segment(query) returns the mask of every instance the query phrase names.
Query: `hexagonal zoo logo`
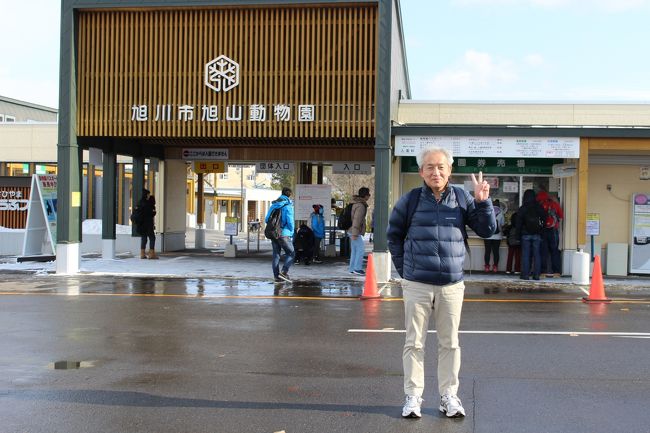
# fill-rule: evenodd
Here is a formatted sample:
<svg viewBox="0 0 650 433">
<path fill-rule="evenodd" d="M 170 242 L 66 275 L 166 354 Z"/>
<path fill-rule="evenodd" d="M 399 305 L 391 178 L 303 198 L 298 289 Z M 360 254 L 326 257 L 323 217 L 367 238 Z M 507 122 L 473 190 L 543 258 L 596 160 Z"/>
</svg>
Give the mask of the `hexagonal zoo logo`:
<svg viewBox="0 0 650 433">
<path fill-rule="evenodd" d="M 217 92 L 223 91 L 226 92 L 236 87 L 239 83 L 239 64 L 231 59 L 224 55 L 221 55 L 212 60 L 205 65 L 205 85 Z"/>
</svg>

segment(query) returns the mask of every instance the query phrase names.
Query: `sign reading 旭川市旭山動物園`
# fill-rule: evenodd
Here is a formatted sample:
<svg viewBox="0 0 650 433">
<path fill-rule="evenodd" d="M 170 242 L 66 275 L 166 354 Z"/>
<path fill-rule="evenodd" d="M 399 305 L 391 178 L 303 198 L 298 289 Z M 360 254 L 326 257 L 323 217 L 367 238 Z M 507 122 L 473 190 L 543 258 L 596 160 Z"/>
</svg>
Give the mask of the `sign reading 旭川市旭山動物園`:
<svg viewBox="0 0 650 433">
<path fill-rule="evenodd" d="M 152 120 L 156 122 L 169 122 L 174 121 L 191 122 L 196 120 L 202 122 L 216 122 L 224 120 L 230 122 L 248 121 L 253 122 L 266 122 L 267 120 L 279 122 L 289 122 L 294 119 L 300 122 L 313 122 L 315 118 L 315 104 L 300 104 L 294 107 L 288 104 L 260 104 L 240 105 L 235 104 L 222 106 L 207 104 L 180 104 L 158 103 L 156 104 L 131 104 L 131 121 L 138 122 L 146 122 Z M 224 55 L 220 55 L 204 65 L 204 77 L 203 84 L 217 93 L 225 93 L 240 85 L 240 66 L 238 62 Z"/>
</svg>

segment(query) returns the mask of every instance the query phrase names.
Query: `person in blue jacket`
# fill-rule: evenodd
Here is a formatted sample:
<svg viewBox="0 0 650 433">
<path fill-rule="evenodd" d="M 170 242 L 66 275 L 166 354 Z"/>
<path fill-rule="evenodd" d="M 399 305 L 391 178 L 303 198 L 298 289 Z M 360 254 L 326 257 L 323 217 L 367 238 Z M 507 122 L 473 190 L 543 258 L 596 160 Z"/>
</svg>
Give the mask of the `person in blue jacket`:
<svg viewBox="0 0 650 433">
<path fill-rule="evenodd" d="M 406 396 L 402 417 L 420 418 L 422 398 L 424 387 L 424 357 L 429 318 L 433 314 L 437 331 L 438 347 L 438 387 L 440 398 L 439 410 L 449 417 L 465 417 L 465 411 L 457 394 L 459 386 L 460 352 L 458 332 L 464 295 L 463 266 L 465 255 L 465 225 L 471 227 L 475 233 L 484 238 L 491 236 L 496 230 L 495 216 L 492 203 L 489 197 L 489 186 L 479 171 L 478 181 L 472 172 L 471 176 L 474 186 L 474 197 L 461 188 L 451 186 L 449 182 L 454 158 L 448 149 L 431 147 L 424 149 L 417 157 L 420 175 L 424 182 L 421 188 L 405 195 L 397 201 L 390 216 L 387 232 L 388 243 L 394 265 L 402 279 L 406 335 L 403 351 L 404 391 Z M 416 207 L 409 207 L 409 200 L 419 196 Z"/>
<path fill-rule="evenodd" d="M 292 191 L 289 187 L 284 187 L 279 198 L 274 201 L 268 211 L 265 218 L 265 223 L 267 223 L 272 212 L 277 208 L 281 208 L 281 221 L 280 225 L 282 229 L 281 238 L 271 240 L 273 252 L 272 266 L 275 282 L 285 281 L 290 282 L 289 274 L 289 270 L 294 261 L 295 253 L 292 241 L 292 237 L 294 233 L 294 207 L 291 199 Z M 286 252 L 283 266 L 281 271 L 279 265 L 282 251 Z"/>
<path fill-rule="evenodd" d="M 318 204 L 313 204 L 313 211 L 310 215 L 309 223 L 309 227 L 312 229 L 314 237 L 313 256 L 313 263 L 321 263 L 320 250 L 321 252 L 321 243 L 325 236 L 324 209 L 322 205 Z"/>
</svg>

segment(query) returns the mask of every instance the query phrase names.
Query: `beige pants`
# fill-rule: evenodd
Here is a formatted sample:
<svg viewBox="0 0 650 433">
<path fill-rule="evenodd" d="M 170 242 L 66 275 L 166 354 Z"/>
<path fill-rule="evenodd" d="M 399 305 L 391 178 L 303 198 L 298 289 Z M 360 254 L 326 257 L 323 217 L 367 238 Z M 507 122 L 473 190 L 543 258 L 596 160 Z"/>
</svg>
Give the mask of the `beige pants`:
<svg viewBox="0 0 650 433">
<path fill-rule="evenodd" d="M 429 319 L 432 311 L 434 316 L 438 345 L 438 386 L 440 395 L 449 394 L 456 395 L 459 387 L 459 373 L 461 361 L 461 353 L 459 344 L 458 333 L 465 287 L 463 281 L 443 286 L 439 286 L 404 280 L 402 282 L 405 313 L 405 320 L 406 336 L 403 353 L 404 385 L 404 394 L 422 396 L 424 388 L 424 360 L 425 348 Z"/>
</svg>

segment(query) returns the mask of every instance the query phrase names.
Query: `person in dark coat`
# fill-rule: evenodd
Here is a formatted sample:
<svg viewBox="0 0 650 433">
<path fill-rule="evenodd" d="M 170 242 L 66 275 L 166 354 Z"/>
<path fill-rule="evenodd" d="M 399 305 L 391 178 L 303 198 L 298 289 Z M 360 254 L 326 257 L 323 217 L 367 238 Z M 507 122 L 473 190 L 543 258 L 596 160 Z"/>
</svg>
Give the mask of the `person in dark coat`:
<svg viewBox="0 0 650 433">
<path fill-rule="evenodd" d="M 506 267 L 506 274 L 513 274 L 521 272 L 521 246 L 520 248 L 521 240 L 516 228 L 517 220 L 517 212 L 513 212 L 510 218 L 510 224 L 505 227 L 504 234 L 506 236 L 508 248 L 508 253 Z"/>
<path fill-rule="evenodd" d="M 155 231 L 154 218 L 156 214 L 155 201 L 154 196 L 150 195 L 150 191 L 146 189 L 143 189 L 143 194 L 141 199 L 138 204 L 140 215 L 140 220 L 137 227 L 137 230 L 141 237 L 140 259 L 159 259 L 155 252 Z M 147 255 L 146 253 L 147 239 L 149 242 L 149 251 Z"/>
<path fill-rule="evenodd" d="M 293 263 L 298 264 L 301 262 L 306 265 L 310 265 L 313 256 L 314 238 L 314 232 L 305 224 L 301 224 L 294 238 L 295 259 Z"/>
<path fill-rule="evenodd" d="M 524 192 L 522 205 L 517 212 L 517 230 L 520 234 L 521 238 L 521 279 L 529 281 L 531 273 L 534 280 L 539 280 L 541 271 L 541 235 L 544 222 L 546 218 L 546 213 L 537 200 L 533 189 L 529 189 Z M 534 223 L 535 219 L 539 222 L 538 226 Z"/>
</svg>

